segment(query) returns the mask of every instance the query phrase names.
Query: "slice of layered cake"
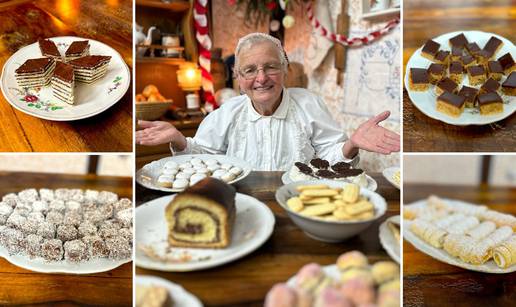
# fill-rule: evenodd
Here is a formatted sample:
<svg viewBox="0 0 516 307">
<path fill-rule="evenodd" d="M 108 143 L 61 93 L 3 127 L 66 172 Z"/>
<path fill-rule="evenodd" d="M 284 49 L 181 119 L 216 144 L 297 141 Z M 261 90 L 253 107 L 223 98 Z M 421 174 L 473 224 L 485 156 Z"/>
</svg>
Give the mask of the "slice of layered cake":
<svg viewBox="0 0 516 307">
<path fill-rule="evenodd" d="M 65 52 L 65 59 L 67 62 L 75 59 L 89 55 L 89 41 L 85 40 L 86 41 L 76 41 L 72 42 Z"/>
<path fill-rule="evenodd" d="M 108 65 L 111 58 L 110 56 L 90 55 L 73 60 L 68 63 L 73 66 L 75 75 L 75 80 L 81 82 L 88 83 L 92 83 L 101 78 L 107 73 Z"/>
<path fill-rule="evenodd" d="M 235 201 L 235 197 L 236 193 L 235 188 L 217 179 L 208 177 L 200 181 L 196 184 L 188 188 L 183 192 L 178 194 L 170 204 L 166 207 L 165 214 L 168 226 L 168 240 L 171 246 L 203 248 L 223 248 L 229 246 L 231 242 L 231 235 L 236 214 Z"/>
<path fill-rule="evenodd" d="M 41 87 L 49 84 L 55 67 L 55 60 L 47 57 L 45 58 L 29 59 L 22 64 L 19 68 L 15 70 L 15 77 L 19 86 L 24 88 L 29 87 Z"/>
<path fill-rule="evenodd" d="M 70 104 L 74 104 L 74 71 L 73 66 L 62 62 L 57 62 L 52 79 L 52 89 L 54 97 L 66 103 Z"/>
<path fill-rule="evenodd" d="M 46 57 L 50 57 L 56 59 L 56 60 L 61 58 L 61 55 L 57 48 L 57 47 L 53 41 L 46 39 L 40 39 L 38 42 L 42 56 Z"/>
</svg>

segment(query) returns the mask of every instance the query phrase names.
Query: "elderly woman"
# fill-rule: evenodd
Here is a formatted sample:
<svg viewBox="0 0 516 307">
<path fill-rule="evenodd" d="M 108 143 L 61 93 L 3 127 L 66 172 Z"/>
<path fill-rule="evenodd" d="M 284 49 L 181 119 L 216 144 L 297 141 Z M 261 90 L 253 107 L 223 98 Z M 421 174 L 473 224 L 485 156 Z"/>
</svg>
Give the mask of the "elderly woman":
<svg viewBox="0 0 516 307">
<path fill-rule="evenodd" d="M 186 138 L 171 123 L 156 121 L 157 122 L 138 121 L 143 130 L 136 132 L 136 143 L 143 145 L 154 145 L 170 143 L 171 150 L 177 154 L 192 154 L 197 153 L 224 154 L 245 160 L 257 170 L 287 170 L 297 161 L 305 162 L 317 156 L 333 163 L 338 161 L 357 162 L 359 149 L 387 154 L 399 151 L 399 135 L 377 125 L 388 117 L 390 112 L 384 112 L 360 125 L 348 140 L 331 116 L 322 99 L 307 90 L 298 88 L 283 88 L 288 64 L 286 55 L 279 41 L 274 37 L 261 33 L 252 33 L 240 39 L 235 52 L 235 71 L 241 91 L 245 94 L 227 100 L 221 107 L 208 115 L 201 124 L 194 138 Z"/>
</svg>

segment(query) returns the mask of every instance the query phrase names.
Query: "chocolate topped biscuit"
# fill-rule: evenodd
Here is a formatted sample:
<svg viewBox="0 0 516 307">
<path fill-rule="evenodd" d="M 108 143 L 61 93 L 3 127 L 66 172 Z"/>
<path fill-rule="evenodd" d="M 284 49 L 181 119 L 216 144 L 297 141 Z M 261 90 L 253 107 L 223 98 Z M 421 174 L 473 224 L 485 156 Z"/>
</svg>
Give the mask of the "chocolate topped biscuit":
<svg viewBox="0 0 516 307">
<path fill-rule="evenodd" d="M 449 56 L 450 55 L 450 51 L 446 51 L 442 50 L 435 55 L 434 59 L 437 61 L 441 62 L 445 62 Z"/>
<path fill-rule="evenodd" d="M 325 169 L 319 169 L 315 174 L 320 177 L 329 179 L 336 178 L 336 173 L 332 171 Z"/>
<path fill-rule="evenodd" d="M 488 71 L 491 73 L 503 73 L 503 68 L 499 61 L 489 61 L 488 64 Z"/>
<path fill-rule="evenodd" d="M 491 54 L 494 54 L 502 44 L 503 44 L 501 40 L 493 36 L 488 40 L 488 41 L 484 47 L 483 50 L 485 50 L 491 52 Z"/>
<path fill-rule="evenodd" d="M 463 66 L 460 62 L 456 61 L 452 61 L 449 68 L 449 73 L 452 74 L 462 74 L 463 72 Z"/>
<path fill-rule="evenodd" d="M 498 60 L 503 68 L 505 70 L 512 67 L 515 63 L 510 53 L 506 53 L 498 59 Z"/>
<path fill-rule="evenodd" d="M 412 82 L 416 84 L 421 83 L 429 83 L 429 78 L 427 70 L 422 68 L 411 68 L 410 73 L 411 71 L 411 76 Z"/>
<path fill-rule="evenodd" d="M 443 74 L 445 70 L 445 66 L 443 64 L 439 64 L 433 63 L 429 66 L 428 71 L 432 74 Z"/>
<path fill-rule="evenodd" d="M 490 59 L 493 55 L 493 52 L 489 50 L 485 50 L 483 49 L 476 54 L 477 58 L 477 59 L 486 61 L 486 60 Z"/>
<path fill-rule="evenodd" d="M 455 92 L 458 86 L 459 85 L 449 78 L 445 78 L 438 82 L 436 86 L 445 91 L 445 92 L 449 92 L 451 93 Z"/>
<path fill-rule="evenodd" d="M 445 92 L 439 96 L 438 99 L 439 100 L 452 105 L 458 108 L 462 108 L 462 107 L 464 104 L 466 99 L 465 97 L 450 93 L 451 92 Z"/>
<path fill-rule="evenodd" d="M 35 59 L 30 59 L 28 60 L 17 69 L 16 68 L 15 73 L 19 74 L 26 73 L 41 73 L 45 71 L 54 61 L 52 58 L 39 58 Z"/>
<path fill-rule="evenodd" d="M 331 166 L 331 169 L 336 172 L 339 173 L 343 171 L 347 170 L 351 168 L 351 164 L 344 162 L 339 162 Z"/>
<path fill-rule="evenodd" d="M 450 45 L 453 46 L 461 48 L 462 48 L 469 43 L 463 33 L 460 34 L 453 37 L 449 40 Z"/>
<path fill-rule="evenodd" d="M 307 165 L 301 162 L 295 162 L 295 166 L 298 168 L 301 173 L 309 175 L 313 175 L 311 174 L 313 173 L 312 168 L 311 168 Z"/>
<path fill-rule="evenodd" d="M 503 83 L 502 86 L 508 88 L 516 88 L 516 72 L 511 72 L 511 73 Z"/>
<path fill-rule="evenodd" d="M 484 105 L 494 103 L 502 103 L 503 101 L 501 97 L 495 92 L 491 92 L 487 93 L 478 95 L 478 101 L 480 105 Z"/>
<path fill-rule="evenodd" d="M 459 57 L 463 55 L 463 49 L 459 47 L 453 46 L 452 47 L 451 53 L 452 57 Z"/>
<path fill-rule="evenodd" d="M 472 55 L 473 55 L 481 51 L 480 47 L 474 42 L 472 43 L 470 43 L 465 46 L 468 52 Z"/>
<path fill-rule="evenodd" d="M 314 158 L 316 159 L 312 159 L 310 162 L 311 165 L 319 169 L 328 169 L 330 164 L 329 163 L 327 160 L 325 160 L 318 158 Z"/>
<path fill-rule="evenodd" d="M 464 55 L 466 56 L 462 56 L 461 59 L 462 64 L 466 66 L 467 65 L 475 61 L 475 60 L 472 56 L 468 55 Z"/>
<path fill-rule="evenodd" d="M 474 66 L 468 67 L 468 72 L 471 76 L 475 76 L 482 75 L 486 73 L 485 70 L 484 66 L 480 65 L 478 65 Z"/>
<path fill-rule="evenodd" d="M 43 56 L 61 57 L 59 56 L 61 56 L 57 48 L 57 47 L 53 41 L 46 39 L 40 39 L 39 41 L 38 39 L 39 46 Z"/>
<path fill-rule="evenodd" d="M 335 175 L 340 178 L 343 177 L 352 177 L 357 176 L 363 173 L 364 171 L 361 169 L 357 169 L 352 168 L 344 170 L 343 170 Z"/>
<path fill-rule="evenodd" d="M 422 47 L 422 52 L 425 53 L 429 54 L 433 56 L 434 55 L 439 51 L 440 45 L 440 44 L 432 40 L 428 40 L 425 44 L 423 48 Z"/>
<path fill-rule="evenodd" d="M 458 94 L 460 96 L 465 97 L 467 103 L 474 104 L 476 98 L 478 93 L 478 89 L 466 86 L 463 86 Z"/>
<path fill-rule="evenodd" d="M 497 81 L 492 78 L 490 78 L 481 86 L 480 91 L 483 92 L 495 92 L 499 89 L 500 85 Z"/>
</svg>

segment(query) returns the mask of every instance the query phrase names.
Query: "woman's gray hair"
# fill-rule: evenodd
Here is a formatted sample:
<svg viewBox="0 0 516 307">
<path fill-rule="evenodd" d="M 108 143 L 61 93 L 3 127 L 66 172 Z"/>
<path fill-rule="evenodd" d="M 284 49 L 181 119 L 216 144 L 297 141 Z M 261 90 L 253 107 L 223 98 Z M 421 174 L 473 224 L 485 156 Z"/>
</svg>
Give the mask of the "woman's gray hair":
<svg viewBox="0 0 516 307">
<path fill-rule="evenodd" d="M 239 39 L 238 43 L 235 50 L 235 66 L 234 64 L 235 69 L 239 69 L 239 55 L 242 50 L 249 49 L 253 45 L 259 43 L 268 42 L 272 42 L 276 49 L 278 53 L 279 60 L 282 67 L 285 72 L 287 71 L 289 62 L 286 53 L 283 48 L 280 41 L 276 38 L 268 34 L 262 33 L 256 32 L 258 33 L 252 33 L 245 36 Z"/>
</svg>

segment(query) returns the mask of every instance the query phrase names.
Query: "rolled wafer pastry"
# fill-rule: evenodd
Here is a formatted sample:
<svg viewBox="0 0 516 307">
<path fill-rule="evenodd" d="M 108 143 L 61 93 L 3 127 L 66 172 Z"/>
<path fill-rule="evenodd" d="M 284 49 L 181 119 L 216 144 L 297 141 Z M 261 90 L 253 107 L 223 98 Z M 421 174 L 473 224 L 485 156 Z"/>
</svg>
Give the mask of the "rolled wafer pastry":
<svg viewBox="0 0 516 307">
<path fill-rule="evenodd" d="M 489 260 L 492 256 L 492 249 L 501 243 L 509 238 L 513 233 L 512 228 L 508 226 L 504 226 L 497 229 L 492 233 L 480 241 L 479 242 L 466 257 L 467 261 L 473 264 L 482 264 Z"/>
<path fill-rule="evenodd" d="M 478 225 L 479 224 L 479 220 L 475 217 L 473 216 L 469 216 L 464 219 L 464 220 L 456 222 L 446 229 L 447 232 L 451 234 L 463 234 L 470 229 Z"/>
<path fill-rule="evenodd" d="M 464 235 L 452 234 L 448 234 L 444 240 L 443 249 L 449 254 L 455 257 L 460 257 L 460 255 L 464 253 L 464 251 L 468 246 L 476 244 L 476 241 L 472 238 Z"/>
<path fill-rule="evenodd" d="M 488 210 L 486 206 L 477 205 L 473 205 L 461 203 L 456 203 L 454 204 L 449 206 L 449 210 L 453 212 L 460 213 L 467 215 L 479 216 Z"/>
<path fill-rule="evenodd" d="M 496 229 L 496 224 L 490 221 L 485 221 L 480 224 L 472 228 L 466 232 L 467 235 L 477 240 L 479 240 L 487 236 L 491 233 Z"/>
<path fill-rule="evenodd" d="M 509 239 L 503 242 L 497 246 L 493 249 L 493 257 L 496 264 L 501 268 L 506 268 L 516 264 L 516 235 L 512 235 Z"/>
<path fill-rule="evenodd" d="M 437 248 L 441 248 L 444 241 L 444 237 L 445 237 L 447 233 L 441 229 L 428 222 L 421 219 L 416 219 L 411 223 L 410 228 L 411 231 L 423 240 L 429 244 Z"/>
<path fill-rule="evenodd" d="M 426 207 L 419 207 L 409 206 L 403 210 L 403 215 L 404 219 L 412 220 L 418 218 L 424 219 L 427 220 L 436 220 L 443 217 L 447 215 L 449 213 L 445 210 L 443 210 Z"/>
<path fill-rule="evenodd" d="M 509 226 L 514 230 L 516 230 L 516 219 L 513 215 L 501 213 L 496 211 L 489 210 L 485 212 L 484 212 L 480 215 L 480 219 L 494 222 L 498 227 L 505 226 Z"/>
<path fill-rule="evenodd" d="M 457 213 L 456 214 L 452 214 L 445 217 L 435 222 L 434 224 L 438 227 L 445 229 L 447 228 L 454 223 L 458 221 L 462 220 L 466 218 L 463 214 Z"/>
</svg>

